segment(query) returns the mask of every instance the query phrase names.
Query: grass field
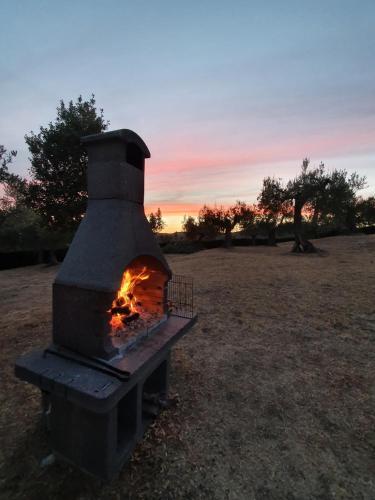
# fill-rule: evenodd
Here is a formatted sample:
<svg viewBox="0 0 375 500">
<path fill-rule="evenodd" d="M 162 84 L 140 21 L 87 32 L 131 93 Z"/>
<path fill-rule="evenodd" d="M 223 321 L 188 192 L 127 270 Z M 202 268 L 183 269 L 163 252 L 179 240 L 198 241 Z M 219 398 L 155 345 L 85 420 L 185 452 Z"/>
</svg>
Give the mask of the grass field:
<svg viewBox="0 0 375 500">
<path fill-rule="evenodd" d="M 375 236 L 331 237 L 317 242 L 324 252 L 316 255 L 291 255 L 289 243 L 272 249 L 264 247 L 209 250 L 186 256 L 168 256 L 174 272 L 194 276 L 199 321 L 175 349 L 172 360 L 171 391 L 176 404 L 162 415 L 136 450 L 130 463 L 113 483 L 104 485 L 60 462 L 43 469 L 38 464 L 48 452 L 47 440 L 40 422 L 40 406 L 38 390 L 13 378 L 13 366 L 17 356 L 48 344 L 51 332 L 51 285 L 57 268 L 37 266 L 0 272 L 0 405 L 0 499 L 15 499 L 192 499 L 375 499 Z"/>
</svg>

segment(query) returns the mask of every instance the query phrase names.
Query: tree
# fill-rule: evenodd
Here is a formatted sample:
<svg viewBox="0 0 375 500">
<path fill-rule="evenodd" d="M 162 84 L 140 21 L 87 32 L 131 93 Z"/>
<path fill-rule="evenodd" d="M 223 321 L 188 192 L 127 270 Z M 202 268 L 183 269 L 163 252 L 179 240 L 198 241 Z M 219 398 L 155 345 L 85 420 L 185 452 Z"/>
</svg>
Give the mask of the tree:
<svg viewBox="0 0 375 500">
<path fill-rule="evenodd" d="M 2 166 L 2 181 L 6 183 L 8 189 L 13 190 L 24 205 L 33 210 L 39 215 L 44 226 L 50 231 L 63 234 L 67 231 L 72 232 L 80 222 L 85 211 L 87 196 L 86 180 L 87 160 L 87 154 L 80 141 L 82 136 L 103 132 L 108 126 L 108 122 L 104 121 L 102 108 L 97 112 L 95 98 L 93 94 L 90 99 L 86 101 L 80 95 L 74 104 L 72 100 L 66 105 L 62 99 L 57 109 L 57 117 L 55 122 L 50 122 L 46 128 L 42 126 L 37 134 L 32 132 L 24 137 L 29 148 L 31 165 L 29 170 L 30 180 L 24 179 L 9 172 L 7 165 Z"/>
<path fill-rule="evenodd" d="M 253 210 L 244 202 L 238 201 L 233 205 L 228 208 L 220 207 L 216 207 L 212 208 L 206 205 L 200 210 L 198 218 L 198 224 L 200 229 L 213 236 L 219 234 L 224 234 L 225 242 L 225 247 L 230 247 L 232 243 L 232 233 L 235 228 L 245 224 L 246 222 L 251 220 L 253 216 Z"/>
<path fill-rule="evenodd" d="M 356 220 L 357 224 L 361 227 L 366 227 L 375 225 L 375 196 L 371 196 L 366 199 L 361 198 L 357 201 L 355 209 L 356 213 Z"/>
<path fill-rule="evenodd" d="M 201 240 L 203 235 L 201 230 L 200 229 L 199 224 L 195 219 L 194 217 L 185 215 L 182 224 L 182 229 L 184 233 L 185 231 L 186 237 L 186 238 L 192 241 Z"/>
<path fill-rule="evenodd" d="M 0 145 L 0 181 L 4 187 L 5 195 L 0 200 L 0 252 L 33 251 L 39 252 L 40 261 L 43 247 L 46 243 L 51 243 L 49 236 L 42 226 L 40 216 L 29 208 L 22 204 L 20 194 L 26 183 L 23 179 L 16 175 L 9 172 L 8 167 L 17 154 L 16 150 L 8 153 L 4 147 Z"/>
<path fill-rule="evenodd" d="M 288 182 L 285 191 L 285 198 L 293 203 L 293 221 L 295 240 L 292 252 L 315 252 L 316 249 L 312 243 L 308 241 L 303 232 L 302 226 L 303 216 L 302 211 L 306 209 L 308 204 L 312 204 L 318 197 L 322 195 L 328 183 L 328 179 L 325 173 L 325 168 L 323 162 L 317 168 L 309 170 L 310 159 L 305 158 L 302 163 L 301 172 L 296 178 Z"/>
<path fill-rule="evenodd" d="M 308 241 L 303 233 L 302 223 L 303 219 L 303 212 L 312 214 L 312 220 L 314 225 L 325 217 L 337 218 L 344 213 L 348 214 L 351 206 L 355 199 L 356 192 L 360 189 L 364 187 L 366 181 L 365 177 L 361 177 L 354 173 L 349 177 L 345 170 L 333 170 L 331 173 L 326 171 L 324 163 L 321 163 L 317 168 L 309 169 L 309 159 L 305 158 L 302 164 L 301 173 L 294 179 L 288 182 L 285 191 L 285 198 L 293 203 L 293 221 L 295 238 L 295 242 L 292 251 L 297 252 L 313 252 L 317 250 L 312 243 Z"/>
<path fill-rule="evenodd" d="M 266 227 L 268 234 L 268 245 L 276 245 L 276 232 L 278 227 L 283 223 L 285 219 L 291 217 L 293 210 L 292 203 L 286 197 L 285 189 L 282 185 L 281 180 L 274 177 L 268 177 L 263 180 L 263 184 L 261 192 L 258 197 L 258 205 L 260 221 L 260 224 Z"/>
<path fill-rule="evenodd" d="M 201 235 L 199 239 L 204 239 L 202 238 L 210 239 L 214 239 L 220 232 L 220 220 L 219 220 L 217 208 L 212 208 L 205 204 L 199 211 L 198 216 L 198 227 Z"/>
<path fill-rule="evenodd" d="M 328 180 L 325 190 L 317 194 L 311 205 L 312 215 L 311 221 L 316 233 L 319 225 L 328 224 L 340 229 L 345 228 L 350 231 L 354 231 L 357 225 L 356 214 L 357 197 L 356 196 L 358 190 L 362 189 L 365 185 L 366 181 L 365 177 L 361 177 L 356 173 L 349 175 L 346 170 L 336 170 L 326 173 Z"/>
<path fill-rule="evenodd" d="M 258 210 L 256 206 L 247 206 L 246 212 L 240 222 L 239 227 L 244 234 L 251 237 L 252 245 L 256 245 L 256 238 L 259 232 L 260 224 L 260 215 Z"/>
<path fill-rule="evenodd" d="M 2 177 L 7 171 L 8 167 L 8 166 L 12 161 L 15 156 L 17 155 L 17 151 L 13 150 L 8 153 L 4 146 L 0 144 L 0 181 L 2 182 L 6 179 Z"/>
<path fill-rule="evenodd" d="M 8 165 L 12 163 L 13 159 L 17 156 L 17 151 L 13 150 L 8 153 L 4 146 L 0 144 L 0 184 L 2 184 L 5 191 L 6 196 L 0 199 L 1 203 L 1 210 L 4 210 L 5 205 L 10 206 L 16 202 L 14 189 L 12 189 L 12 184 L 16 184 L 18 180 L 18 176 L 14 174 L 10 174 L 8 169 Z M 9 184 L 10 180 L 12 182 Z"/>
<path fill-rule="evenodd" d="M 155 234 L 161 231 L 165 228 L 166 224 L 162 217 L 162 213 L 159 207 L 155 213 L 151 212 L 148 217 L 148 220 L 151 227 L 153 233 Z"/>
<path fill-rule="evenodd" d="M 39 216 L 31 210 L 24 207 L 12 204 L 2 203 L 0 210 L 0 252 L 30 251 L 42 251 L 43 233 Z"/>
<path fill-rule="evenodd" d="M 216 215 L 215 209 L 211 208 L 206 205 L 204 205 L 200 210 L 197 218 L 185 215 L 182 224 L 182 228 L 186 235 L 187 239 L 194 241 L 200 241 L 204 239 L 214 239 L 220 233 L 219 222 Z"/>
</svg>

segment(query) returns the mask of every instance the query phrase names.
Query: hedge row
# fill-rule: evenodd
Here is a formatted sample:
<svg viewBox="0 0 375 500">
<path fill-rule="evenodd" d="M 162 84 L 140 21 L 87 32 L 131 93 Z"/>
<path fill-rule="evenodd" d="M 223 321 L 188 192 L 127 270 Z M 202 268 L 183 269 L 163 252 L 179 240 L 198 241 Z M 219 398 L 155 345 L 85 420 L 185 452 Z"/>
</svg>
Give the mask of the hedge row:
<svg viewBox="0 0 375 500">
<path fill-rule="evenodd" d="M 0 270 L 8 269 L 44 263 L 48 263 L 50 259 L 50 252 L 46 251 L 39 252 L 25 251 L 17 251 L 19 252 L 0 253 Z M 225 243 L 223 239 L 197 242 L 192 242 L 185 240 L 175 241 L 171 241 L 161 244 L 164 253 L 189 254 L 203 250 L 223 247 Z M 254 239 L 250 238 L 233 238 L 232 243 L 233 246 L 239 246 L 268 245 L 268 239 L 260 236 Z M 341 231 L 332 230 L 318 236 L 321 238 L 345 234 Z M 54 252 L 58 260 L 62 262 L 68 249 L 59 249 Z M 360 232 L 368 234 L 375 234 L 375 226 L 363 228 Z M 290 235 L 276 239 L 278 243 L 292 241 L 294 236 Z"/>
</svg>

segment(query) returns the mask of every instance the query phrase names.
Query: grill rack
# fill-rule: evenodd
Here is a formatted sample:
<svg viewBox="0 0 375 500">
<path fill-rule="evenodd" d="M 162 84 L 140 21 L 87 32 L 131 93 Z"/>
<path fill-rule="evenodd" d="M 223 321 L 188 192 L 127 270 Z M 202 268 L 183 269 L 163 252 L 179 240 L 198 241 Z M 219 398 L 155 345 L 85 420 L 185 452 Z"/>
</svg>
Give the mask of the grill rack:
<svg viewBox="0 0 375 500">
<path fill-rule="evenodd" d="M 174 274 L 168 284 L 167 297 L 168 305 L 171 315 L 189 319 L 194 317 L 193 283 L 192 277 Z"/>
</svg>

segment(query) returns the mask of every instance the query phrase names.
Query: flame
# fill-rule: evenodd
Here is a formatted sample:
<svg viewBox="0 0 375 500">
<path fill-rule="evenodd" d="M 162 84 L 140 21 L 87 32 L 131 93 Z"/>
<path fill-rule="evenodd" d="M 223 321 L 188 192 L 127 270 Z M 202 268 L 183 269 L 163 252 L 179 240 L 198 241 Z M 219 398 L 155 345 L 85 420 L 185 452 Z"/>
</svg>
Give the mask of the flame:
<svg viewBox="0 0 375 500">
<path fill-rule="evenodd" d="M 132 270 L 126 270 L 123 276 L 120 288 L 115 299 L 112 304 L 112 309 L 120 307 L 129 309 L 129 315 L 136 313 L 140 313 L 141 311 L 137 298 L 134 293 L 135 287 L 140 283 L 150 277 L 151 273 L 145 265 L 140 272 Z M 112 313 L 110 324 L 113 332 L 114 331 L 124 328 L 123 318 L 127 315 L 119 313 Z M 108 312 L 113 312 L 110 309 Z"/>
</svg>

